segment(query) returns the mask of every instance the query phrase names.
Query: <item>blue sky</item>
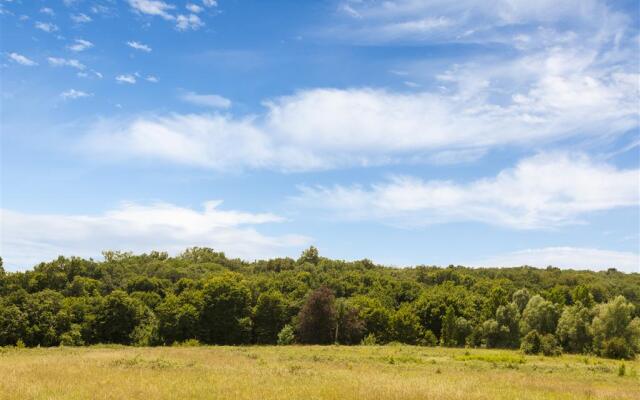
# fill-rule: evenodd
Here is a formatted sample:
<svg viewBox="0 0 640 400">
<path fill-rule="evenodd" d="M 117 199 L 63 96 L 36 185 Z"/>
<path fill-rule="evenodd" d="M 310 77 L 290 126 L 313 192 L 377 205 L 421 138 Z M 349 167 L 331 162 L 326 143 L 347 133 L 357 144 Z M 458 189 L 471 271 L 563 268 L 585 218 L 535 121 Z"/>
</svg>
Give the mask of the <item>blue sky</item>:
<svg viewBox="0 0 640 400">
<path fill-rule="evenodd" d="M 313 244 L 327 257 L 346 259 L 369 258 L 388 265 L 419 264 L 489 266 L 528 265 L 640 271 L 639 15 L 636 2 L 584 0 L 551 1 L 337 0 L 316 1 L 168 0 L 0 0 L 1 42 L 1 254 L 9 270 L 24 269 L 60 254 L 99 258 L 102 250 L 165 251 L 175 254 L 189 246 L 208 246 L 245 259 L 296 255 Z"/>
</svg>

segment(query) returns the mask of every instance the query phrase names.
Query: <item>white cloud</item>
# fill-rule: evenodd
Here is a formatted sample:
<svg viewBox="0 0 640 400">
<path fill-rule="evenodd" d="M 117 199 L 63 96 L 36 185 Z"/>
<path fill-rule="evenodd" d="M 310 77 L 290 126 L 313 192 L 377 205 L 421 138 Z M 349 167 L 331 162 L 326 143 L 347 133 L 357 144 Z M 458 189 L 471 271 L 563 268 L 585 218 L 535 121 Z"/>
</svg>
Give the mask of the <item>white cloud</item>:
<svg viewBox="0 0 640 400">
<path fill-rule="evenodd" d="M 521 160 L 514 168 L 504 170 L 494 177 L 481 179 L 466 183 L 433 180 L 427 181 L 412 177 L 400 176 L 365 188 L 360 186 L 301 187 L 301 194 L 293 200 L 302 206 L 326 210 L 333 215 L 349 219 L 376 220 L 395 225 L 413 226 L 462 221 L 473 221 L 519 229 L 549 228 L 580 222 L 580 218 L 590 213 L 622 207 L 637 206 L 640 202 L 640 169 L 618 169 L 608 164 L 600 163 L 580 154 L 548 153 Z"/>
<path fill-rule="evenodd" d="M 197 5 L 192 3 L 188 3 L 185 7 L 186 9 L 192 13 L 196 13 L 195 14 L 202 12 L 204 10 L 203 7 Z"/>
<path fill-rule="evenodd" d="M 64 67 L 66 66 L 74 68 L 81 70 L 85 70 L 85 65 L 76 59 L 68 59 L 53 57 L 48 57 L 48 60 L 49 64 L 55 67 Z"/>
<path fill-rule="evenodd" d="M 219 95 L 213 94 L 200 94 L 193 92 L 188 92 L 179 97 L 184 101 L 196 105 L 206 107 L 225 109 L 230 108 L 232 104 L 231 100 Z"/>
<path fill-rule="evenodd" d="M 52 8 L 46 7 L 44 7 L 40 9 L 40 13 L 46 14 L 52 16 L 56 15 Z"/>
<path fill-rule="evenodd" d="M 610 43 L 611 29 L 607 24 L 600 39 L 582 38 L 569 34 L 558 36 L 556 31 L 541 29 L 533 41 L 541 40 L 541 46 L 509 56 L 488 56 L 434 71 L 418 61 L 392 67 L 391 71 L 412 87 L 411 92 L 374 88 L 314 88 L 301 90 L 290 95 L 264 100 L 265 111 L 252 115 L 159 115 L 124 121 L 111 121 L 117 127 L 118 140 L 125 141 L 135 130 L 126 124 L 136 120 L 135 135 L 142 126 L 153 127 L 147 136 L 167 132 L 196 149 L 211 149 L 236 131 L 252 131 L 251 140 L 259 139 L 258 152 L 251 162 L 224 156 L 238 165 L 200 158 L 205 153 L 217 158 L 218 151 L 206 150 L 187 164 L 213 168 L 249 167 L 288 170 L 306 170 L 416 162 L 452 163 L 477 159 L 492 148 L 541 146 L 571 138 L 578 144 L 597 138 L 609 138 L 639 128 L 637 105 L 640 101 L 635 47 L 625 45 L 629 39 L 620 39 L 621 46 Z M 141 150 L 145 155 L 175 162 L 186 159 L 183 154 L 172 155 L 165 149 L 154 150 L 158 140 L 148 143 L 149 149 Z M 177 120 L 196 124 L 193 129 L 201 133 L 196 135 L 175 125 Z M 94 129 L 92 134 L 108 136 L 110 132 L 98 132 Z M 120 151 L 135 159 L 131 149 Z M 193 97 L 201 105 L 206 99 Z M 617 22 L 615 18 L 605 24 Z"/>
<path fill-rule="evenodd" d="M 111 9 L 108 7 L 103 5 L 97 4 L 99 5 L 93 5 L 90 9 L 92 13 L 97 14 L 107 14 L 111 12 Z"/>
<path fill-rule="evenodd" d="M 38 65 L 36 62 L 30 59 L 23 55 L 13 52 L 8 54 L 8 58 L 12 61 L 25 66 L 34 66 Z"/>
<path fill-rule="evenodd" d="M 83 23 L 87 23 L 92 21 L 92 18 L 87 15 L 83 13 L 78 13 L 80 14 L 71 14 L 70 17 L 72 21 L 79 24 Z"/>
<path fill-rule="evenodd" d="M 72 100 L 92 96 L 92 94 L 86 92 L 73 89 L 70 89 L 60 94 L 60 97 L 65 100 L 70 99 Z"/>
<path fill-rule="evenodd" d="M 615 268 L 620 271 L 640 273 L 640 255 L 636 253 L 615 251 L 587 248 L 565 247 L 546 247 L 548 248 L 529 249 L 508 253 L 469 263 L 470 266 L 489 267 L 510 267 L 527 265 L 537 267 L 552 266 L 562 268 L 600 270 L 605 270 L 609 268 Z"/>
<path fill-rule="evenodd" d="M 160 81 L 159 80 L 156 76 L 150 75 L 149 75 L 144 79 L 147 81 L 152 83 L 156 83 Z"/>
<path fill-rule="evenodd" d="M 173 115 L 136 119 L 137 125 L 128 127 L 117 121 L 119 140 L 133 140 L 143 126 L 152 129 L 144 134 L 150 137 L 165 131 L 198 149 L 205 149 L 218 146 L 220 139 L 248 129 L 252 130 L 251 141 L 260 138 L 260 153 L 253 156 L 261 160 L 250 165 L 279 169 L 297 169 L 304 170 L 427 160 L 439 154 L 459 155 L 480 154 L 493 147 L 509 145 L 526 146 L 574 137 L 583 138 L 609 136 L 626 132 L 638 126 L 637 110 L 638 94 L 636 87 L 638 75 L 619 72 L 583 75 L 576 73 L 546 72 L 543 60 L 529 60 L 543 73 L 538 79 L 523 86 L 522 96 L 515 94 L 503 102 L 495 102 L 483 88 L 465 77 L 458 79 L 443 77 L 451 87 L 450 93 L 425 91 L 406 94 L 377 89 L 312 89 L 263 102 L 268 109 L 264 114 L 241 117 L 200 115 Z M 174 158 L 164 150 L 155 153 L 153 149 L 161 140 L 151 140 L 143 153 L 173 161 L 184 159 L 183 155 Z M 218 161 L 192 157 L 207 167 L 219 166 Z M 192 129 L 179 127 L 175 121 L 197 124 Z M 202 105 L 206 100 L 197 96 L 186 96 Z M 565 62 L 576 65 L 577 59 L 558 58 Z M 240 167 L 249 165 L 239 160 Z M 502 70 L 503 80 L 508 75 Z M 248 146 L 237 142 L 240 147 Z"/>
<path fill-rule="evenodd" d="M 35 26 L 36 28 L 48 33 L 58 31 L 58 26 L 52 23 L 35 22 Z"/>
<path fill-rule="evenodd" d="M 145 52 L 150 52 L 153 50 L 149 46 L 136 41 L 128 41 L 126 44 L 130 47 L 134 49 L 139 50 Z"/>
<path fill-rule="evenodd" d="M 212 201 L 205 203 L 202 211 L 165 203 L 157 203 L 146 205 L 126 202 L 115 209 L 96 215 L 27 214 L 8 210 L 0 210 L 0 216 L 2 233 L 1 250 L 5 264 L 11 267 L 27 268 L 42 260 L 51 259 L 61 254 L 69 256 L 97 257 L 102 250 L 127 250 L 137 252 L 148 252 L 152 250 L 163 250 L 175 254 L 190 246 L 206 246 L 225 251 L 230 255 L 250 259 L 275 256 L 288 249 L 304 247 L 309 239 L 298 235 L 271 236 L 260 233 L 253 227 L 257 225 L 282 222 L 282 217 L 268 213 L 250 213 L 220 209 L 220 201 Z"/>
<path fill-rule="evenodd" d="M 143 14 L 154 16 L 158 16 L 163 18 L 167 20 L 172 20 L 176 18 L 173 15 L 169 14 L 169 11 L 174 9 L 174 6 L 163 1 L 155 0 L 128 0 L 129 5 L 137 12 Z"/>
<path fill-rule="evenodd" d="M 103 78 L 103 74 L 99 72 L 94 70 L 89 70 L 91 71 L 79 71 L 77 74 L 78 77 L 85 78 L 95 77 L 96 78 L 101 79 Z"/>
<path fill-rule="evenodd" d="M 223 116 L 215 115 L 181 115 L 176 114 L 165 117 L 147 118 L 136 118 L 126 121 L 104 120 L 92 128 L 92 133 L 85 137 L 81 144 L 81 148 L 97 156 L 109 156 L 117 158 L 141 158 L 162 159 L 182 164 L 218 169 L 231 169 L 240 165 L 260 168 L 271 162 L 273 151 L 267 138 L 251 124 L 251 120 L 235 121 L 231 122 Z M 305 154 L 292 152 L 288 160 L 292 162 L 306 163 Z"/>
<path fill-rule="evenodd" d="M 82 39 L 75 39 L 74 44 L 68 46 L 68 49 L 75 52 L 80 52 L 93 47 L 94 46 L 92 42 Z"/>
<path fill-rule="evenodd" d="M 115 78 L 118 83 L 136 84 L 136 77 L 130 74 L 122 74 L 124 75 L 119 75 Z"/>
<path fill-rule="evenodd" d="M 205 25 L 198 15 L 194 14 L 190 14 L 188 15 L 178 15 L 176 18 L 176 29 L 183 31 L 191 29 L 192 30 L 197 30 Z"/>
<path fill-rule="evenodd" d="M 478 0 L 463 0 L 454 2 L 443 0 L 345 0 L 337 7 L 348 19 L 329 30 L 333 36 L 354 40 L 374 42 L 402 40 L 407 41 L 507 41 L 513 43 L 514 31 L 532 33 L 542 26 L 548 27 L 555 26 L 564 31 L 573 30 L 579 32 L 598 30 L 602 25 L 608 24 L 619 27 L 627 21 L 623 16 L 610 10 L 606 2 L 599 0 L 567 0 L 560 3 L 550 0 L 542 0 L 533 2 L 525 0 L 500 0 L 489 2 Z"/>
<path fill-rule="evenodd" d="M 217 0 L 202 0 L 203 4 L 207 7 L 217 7 L 218 3 L 217 4 Z"/>
</svg>

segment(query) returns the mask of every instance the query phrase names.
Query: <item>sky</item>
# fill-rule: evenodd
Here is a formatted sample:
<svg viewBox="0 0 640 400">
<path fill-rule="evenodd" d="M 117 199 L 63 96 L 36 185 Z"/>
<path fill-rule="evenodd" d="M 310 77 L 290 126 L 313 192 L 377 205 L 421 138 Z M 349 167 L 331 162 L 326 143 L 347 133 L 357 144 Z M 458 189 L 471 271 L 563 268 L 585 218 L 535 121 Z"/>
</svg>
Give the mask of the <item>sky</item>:
<svg viewBox="0 0 640 400">
<path fill-rule="evenodd" d="M 0 252 L 6 270 L 24 270 L 61 255 L 100 258 L 103 250 L 143 252 L 158 250 L 176 254 L 191 246 L 206 246 L 246 260 L 297 255 L 311 244 L 325 257 L 350 260 L 367 258 L 385 265 L 531 266 L 640 272 L 640 12 L 636 1 L 570 0 L 492 0 L 382 0 L 253 1 L 237 0 L 0 0 L 0 136 L 1 155 Z"/>
</svg>

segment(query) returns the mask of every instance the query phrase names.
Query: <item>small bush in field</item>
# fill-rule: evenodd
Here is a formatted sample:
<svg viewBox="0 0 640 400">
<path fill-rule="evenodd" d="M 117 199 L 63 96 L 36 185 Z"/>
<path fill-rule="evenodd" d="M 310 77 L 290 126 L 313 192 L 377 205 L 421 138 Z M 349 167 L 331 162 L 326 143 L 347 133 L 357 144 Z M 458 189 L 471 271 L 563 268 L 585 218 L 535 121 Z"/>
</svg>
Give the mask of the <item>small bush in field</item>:
<svg viewBox="0 0 640 400">
<path fill-rule="evenodd" d="M 541 338 L 537 331 L 531 330 L 522 340 L 521 345 L 521 349 L 525 354 L 529 354 L 531 355 L 540 353 L 541 347 Z"/>
<path fill-rule="evenodd" d="M 540 339 L 540 351 L 546 356 L 559 356 L 561 353 L 561 349 L 554 335 L 550 334 L 545 334 Z"/>
<path fill-rule="evenodd" d="M 362 339 L 361 344 L 363 345 L 370 346 L 375 345 L 377 344 L 377 340 L 375 334 L 371 333 L 370 333 Z"/>
<path fill-rule="evenodd" d="M 290 325 L 285 325 L 283 329 L 278 333 L 277 344 L 280 345 L 290 345 L 294 343 L 295 341 L 295 335 L 293 327 Z"/>
</svg>

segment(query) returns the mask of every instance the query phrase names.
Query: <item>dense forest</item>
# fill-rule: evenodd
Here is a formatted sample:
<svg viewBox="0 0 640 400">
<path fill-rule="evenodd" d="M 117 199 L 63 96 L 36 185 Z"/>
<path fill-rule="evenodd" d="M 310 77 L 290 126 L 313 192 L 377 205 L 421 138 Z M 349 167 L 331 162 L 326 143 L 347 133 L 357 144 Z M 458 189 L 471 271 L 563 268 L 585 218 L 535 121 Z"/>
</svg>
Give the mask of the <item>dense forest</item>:
<svg viewBox="0 0 640 400">
<path fill-rule="evenodd" d="M 224 253 L 205 248 L 191 248 L 175 258 L 159 251 L 140 255 L 117 252 L 104 252 L 104 261 L 60 257 L 52 262 L 44 262 L 25 272 L 6 272 L 0 263 L 0 346 L 76 346 L 100 343 L 117 343 L 137 346 L 212 344 L 382 344 L 394 342 L 428 346 L 459 346 L 520 349 L 529 354 L 589 353 L 614 358 L 633 358 L 640 350 L 640 273 L 625 274 L 612 269 L 605 272 L 562 270 L 555 268 L 538 269 L 530 267 L 473 269 L 459 266 L 394 268 L 376 265 L 368 260 L 348 262 L 320 257 L 316 248 L 310 247 L 297 259 L 281 258 L 251 262 L 227 258 Z"/>
</svg>

